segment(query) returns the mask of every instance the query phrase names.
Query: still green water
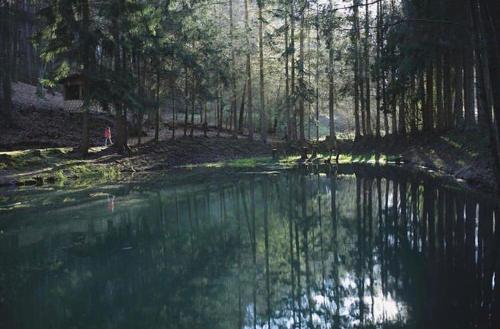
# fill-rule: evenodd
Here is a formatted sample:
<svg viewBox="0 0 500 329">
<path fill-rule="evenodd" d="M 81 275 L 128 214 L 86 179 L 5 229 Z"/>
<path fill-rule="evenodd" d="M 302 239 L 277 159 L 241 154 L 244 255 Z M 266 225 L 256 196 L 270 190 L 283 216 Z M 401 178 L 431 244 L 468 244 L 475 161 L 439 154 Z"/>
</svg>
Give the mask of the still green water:
<svg viewBox="0 0 500 329">
<path fill-rule="evenodd" d="M 246 172 L 224 169 L 173 173 L 141 182 L 75 190 L 40 188 L 0 191 L 0 328 L 354 328 L 498 328 L 499 304 L 498 267 L 499 231 L 496 227 L 499 211 L 497 201 L 446 186 L 436 181 L 401 170 L 346 166 L 337 171 L 315 168 L 273 172 L 267 171 Z"/>
</svg>

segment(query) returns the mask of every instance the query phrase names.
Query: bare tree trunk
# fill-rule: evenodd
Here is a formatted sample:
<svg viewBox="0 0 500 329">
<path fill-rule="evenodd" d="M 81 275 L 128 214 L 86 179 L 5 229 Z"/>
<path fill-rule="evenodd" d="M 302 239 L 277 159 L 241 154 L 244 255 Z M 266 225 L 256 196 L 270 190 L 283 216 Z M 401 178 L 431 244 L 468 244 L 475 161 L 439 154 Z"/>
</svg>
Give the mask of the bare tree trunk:
<svg viewBox="0 0 500 329">
<path fill-rule="evenodd" d="M 0 51 L 2 62 L 0 69 L 1 78 L 0 80 L 2 87 L 2 112 L 7 126 L 12 126 L 12 97 L 11 74 L 11 44 L 10 37 L 11 39 L 10 8 L 10 3 L 6 2 L 3 9 L 0 12 L 0 34 L 1 38 Z"/>
<path fill-rule="evenodd" d="M 397 122 L 398 124 L 397 115 L 397 100 L 396 93 L 392 91 L 391 96 L 390 107 L 392 127 L 392 133 L 393 135 L 397 135 L 398 131 Z M 393 63 L 390 68 L 390 78 L 393 83 L 396 83 L 396 67 L 395 63 Z M 391 16 L 395 15 L 396 8 L 395 7 L 395 1 L 391 0 L 390 5 L 390 10 Z M 395 58 L 395 49 L 391 47 L 391 57 Z"/>
<path fill-rule="evenodd" d="M 94 56 L 92 51 L 90 49 L 90 45 L 86 44 L 84 47 L 83 61 L 85 74 L 84 79 L 83 96 L 84 100 L 83 111 L 82 134 L 82 138 L 80 146 L 80 151 L 83 155 L 87 155 L 90 146 L 89 135 L 89 85 L 88 76 L 90 69 L 90 63 L 91 61 L 90 56 Z M 90 18 L 90 11 L 89 4 L 88 0 L 82 0 L 81 6 L 82 12 L 82 27 L 84 34 L 89 34 Z"/>
<path fill-rule="evenodd" d="M 248 99 L 247 104 L 248 110 L 248 121 L 249 139 L 253 140 L 254 131 L 253 108 L 253 96 L 251 63 L 250 46 L 250 41 L 249 37 L 250 33 L 249 20 L 249 15 L 248 0 L 244 0 L 245 2 L 245 18 L 246 40 L 247 47 L 246 54 L 246 64 L 248 92 Z M 287 66 L 288 69 L 288 63 Z"/>
<path fill-rule="evenodd" d="M 305 65 L 304 42 L 305 10 L 305 1 L 302 1 L 301 5 L 300 18 L 300 27 L 299 38 L 300 42 L 299 57 L 299 116 L 299 138 L 301 142 L 305 142 L 305 124 L 304 120 L 305 112 L 305 99 L 304 101 L 305 83 L 304 77 L 305 71 Z"/>
<path fill-rule="evenodd" d="M 406 87 L 402 85 L 402 89 L 401 92 L 399 96 L 399 129 L 398 131 L 401 136 L 406 136 L 407 132 L 406 123 L 406 109 L 407 111 L 406 102 Z"/>
<path fill-rule="evenodd" d="M 358 79 L 359 97 L 361 116 L 361 129 L 363 136 L 367 136 L 366 115 L 366 111 L 365 84 L 365 74 L 364 55 L 363 42 L 361 38 L 361 26 L 359 9 L 362 5 L 362 0 L 356 0 L 357 6 L 354 10 L 355 15 L 354 20 L 356 35 L 357 44 L 356 47 L 356 53 L 358 64 L 357 66 L 358 70 Z"/>
<path fill-rule="evenodd" d="M 422 123 L 424 122 L 425 112 L 427 107 L 426 102 L 425 78 L 425 70 L 426 69 L 422 68 L 419 73 L 418 76 L 418 96 L 417 98 L 421 105 L 420 108 Z M 424 123 L 421 130 L 423 131 L 425 130 L 424 125 L 425 127 Z"/>
<path fill-rule="evenodd" d="M 334 143 L 336 139 L 335 124 L 335 100 L 334 77 L 334 59 L 333 36 L 333 29 L 334 28 L 330 27 L 328 35 L 328 46 L 329 54 L 328 71 L 329 93 L 329 100 L 328 104 L 329 108 L 329 139 L 331 143 Z M 318 137 L 319 135 L 319 107 L 317 110 Z M 330 0 L 330 8 L 333 9 L 333 0 Z M 317 98 L 319 99 L 319 94 L 317 94 Z M 318 35 L 318 41 L 319 39 L 319 33 Z M 329 146 L 334 146 L 333 144 Z M 319 48 L 319 41 L 318 46 Z"/>
<path fill-rule="evenodd" d="M 460 129 L 464 129 L 464 98 L 463 94 L 464 88 L 463 79 L 464 81 L 463 68 L 463 59 L 462 52 L 458 52 L 455 56 L 454 75 L 454 79 L 455 89 L 453 110 L 454 114 L 454 121 L 455 127 L 459 127 Z"/>
<path fill-rule="evenodd" d="M 186 66 L 185 71 L 185 77 L 184 96 L 184 111 L 185 109 L 184 118 L 184 123 L 183 136 L 185 137 L 187 136 L 188 120 L 189 107 L 188 103 L 189 91 L 189 83 L 188 70 Z"/>
<path fill-rule="evenodd" d="M 193 82 L 191 85 L 191 111 L 190 130 L 190 138 L 193 138 L 194 136 L 194 128 L 195 124 L 194 119 L 196 103 L 197 86 L 197 82 Z"/>
<path fill-rule="evenodd" d="M 366 101 L 365 99 L 366 121 L 366 132 L 369 137 L 373 135 L 371 123 L 371 103 L 370 72 L 370 32 L 369 34 L 370 26 L 370 19 L 369 4 L 369 0 L 365 0 L 365 39 L 364 46 L 365 82 L 365 86 L 366 90 L 365 93 Z"/>
<path fill-rule="evenodd" d="M 240 109 L 238 123 L 238 131 L 242 134 L 243 134 L 244 128 L 244 116 L 245 102 L 247 86 L 247 84 L 245 81 L 242 92 L 241 104 Z"/>
<path fill-rule="evenodd" d="M 359 48 L 359 23 L 358 10 L 359 0 L 353 0 L 354 10 L 354 30 L 353 34 L 354 54 L 354 103 L 355 125 L 355 139 L 359 139 L 361 137 L 360 124 L 360 93 L 359 95 L 360 87 L 360 77 Z"/>
<path fill-rule="evenodd" d="M 311 25 L 312 24 L 308 23 L 307 27 L 308 53 L 307 51 L 308 57 L 308 82 L 309 86 L 312 86 L 312 71 L 313 73 L 311 61 L 312 60 L 311 47 Z M 312 113 L 312 103 L 309 99 L 308 104 L 308 111 L 307 115 L 308 121 L 307 119 L 308 125 L 308 140 L 311 140 L 311 135 Z M 308 11 L 308 17 L 311 17 L 310 10 L 309 8 Z M 276 115 L 276 119 L 275 123 L 277 121 L 277 117 Z"/>
<path fill-rule="evenodd" d="M 435 85 L 436 93 L 436 98 L 437 124 L 437 130 L 441 132 L 445 130 L 445 113 L 443 104 L 443 69 L 441 51 L 438 49 L 436 57 L 436 67 L 435 71 L 436 81 Z"/>
<path fill-rule="evenodd" d="M 316 123 L 315 121 L 316 131 L 316 139 L 319 143 L 319 110 L 320 106 L 319 101 L 319 82 L 320 74 L 319 70 L 320 52 L 320 40 L 321 42 L 320 35 L 319 4 L 317 4 L 316 17 L 316 67 L 315 82 L 316 86 L 315 91 L 315 107 L 316 113 L 315 117 Z M 329 112 L 331 117 L 330 120 L 330 136 L 332 136 L 332 130 L 335 136 L 335 127 L 334 123 L 335 121 L 332 115 L 335 112 L 329 106 Z M 331 66 L 330 65 L 330 70 L 334 69 L 333 68 L 333 63 L 331 53 L 329 57 Z M 332 5 L 332 1 L 330 1 L 330 8 Z M 328 78 L 330 79 L 329 84 L 330 84 L 332 78 Z M 331 46 L 328 47 L 332 48 Z M 330 98 L 330 91 L 329 96 Z M 331 100 L 331 98 L 328 99 Z"/>
<path fill-rule="evenodd" d="M 391 123 L 392 133 L 393 135 L 397 135 L 398 131 L 398 127 L 397 125 L 398 121 L 397 102 L 397 97 L 395 93 L 389 96 L 391 97 L 390 103 L 391 119 Z M 391 75 L 391 79 L 395 79 L 396 73 L 395 75 L 394 67 L 390 70 L 392 70 Z"/>
<path fill-rule="evenodd" d="M 175 139 L 177 124 L 177 119 L 175 101 L 175 96 L 174 89 L 172 86 L 172 135 L 171 137 L 173 141 Z"/>
<path fill-rule="evenodd" d="M 379 27 L 376 31 L 376 93 L 376 134 L 376 138 L 379 139 L 381 138 L 381 77 L 381 59 L 382 55 L 381 53 L 383 45 L 382 44 L 382 33 Z M 378 26 L 382 26 L 383 21 L 381 14 L 382 14 L 381 9 L 382 3 L 378 1 L 376 14 L 377 18 L 376 21 Z"/>
<path fill-rule="evenodd" d="M 204 137 L 208 137 L 208 106 L 206 102 L 204 102 L 203 107 L 204 116 L 203 127 Z M 242 103 L 243 105 L 244 103 L 244 97 Z"/>
<path fill-rule="evenodd" d="M 156 102 L 157 102 L 156 106 L 155 127 L 155 142 L 159 142 L 160 118 L 161 114 L 160 103 L 160 96 L 159 98 L 160 92 L 160 72 L 158 69 L 156 73 L 157 74 L 156 85 Z"/>
<path fill-rule="evenodd" d="M 290 97 L 290 88 L 289 65 L 289 30 L 290 32 L 289 23 L 289 15 L 288 11 L 285 15 L 285 95 L 286 117 L 286 122 L 287 126 L 286 135 L 286 140 L 291 140 L 291 120 Z"/>
<path fill-rule="evenodd" d="M 382 83 L 381 89 L 382 110 L 384 117 L 384 136 L 387 136 L 389 133 L 388 107 L 387 91 L 386 74 L 385 70 L 383 66 L 380 72 Z M 380 0 L 380 22 L 381 26 L 385 23 L 384 16 L 385 18 L 384 4 L 385 0 Z M 380 30 L 381 36 L 381 52 L 384 44 L 385 36 L 384 29 Z"/>
<path fill-rule="evenodd" d="M 233 138 L 237 138 L 238 133 L 237 104 L 236 86 L 235 63 L 235 59 L 234 38 L 234 34 L 233 11 L 233 0 L 229 0 L 230 29 L 231 56 L 231 83 L 232 91 L 231 98 L 231 107 L 233 131 L 232 134 Z"/>
<path fill-rule="evenodd" d="M 265 97 L 264 66 L 263 43 L 263 18 L 262 14 L 263 8 L 263 4 L 259 3 L 258 13 L 259 23 L 259 57 L 260 79 L 260 101 L 261 105 L 260 109 L 261 129 L 261 139 L 263 142 L 267 142 L 267 116 L 265 106 Z"/>
<path fill-rule="evenodd" d="M 412 75 L 410 83 L 411 97 L 411 111 L 410 124 L 411 134 L 414 135 L 418 133 L 418 127 L 417 123 L 418 119 L 418 110 L 417 106 L 418 98 L 418 92 L 415 81 L 417 77 L 413 76 Z"/>
<path fill-rule="evenodd" d="M 141 67 L 141 60 L 139 56 L 134 52 L 133 57 L 133 61 L 137 62 L 136 63 L 137 69 L 137 76 L 138 94 L 141 101 L 144 97 L 144 89 L 142 83 L 141 72 L 142 74 Z M 137 140 L 137 144 L 140 145 L 141 143 L 142 138 L 143 122 L 143 111 L 140 109 L 141 110 L 137 111 L 135 116 L 137 120 L 136 130 L 138 139 Z"/>
<path fill-rule="evenodd" d="M 445 115 L 445 129 L 449 130 L 450 129 L 454 128 L 454 114 L 452 100 L 451 74 L 451 64 L 452 66 L 450 52 L 448 48 L 445 52 L 443 59 L 443 99 Z"/>
<path fill-rule="evenodd" d="M 434 84 L 433 65 L 432 61 L 427 62 L 426 81 L 426 96 L 427 96 L 423 114 L 423 129 L 425 132 L 429 132 L 433 131 L 434 127 L 433 113 L 434 101 Z"/>
<path fill-rule="evenodd" d="M 291 26 L 290 39 L 290 46 L 292 54 L 291 59 L 291 104 L 290 108 L 292 112 L 291 137 L 292 141 L 297 139 L 297 129 L 296 106 L 296 84 L 295 77 L 296 69 L 295 71 L 296 66 L 295 59 L 295 0 L 290 0 L 290 21 Z"/>
<path fill-rule="evenodd" d="M 474 84 L 475 86 L 474 67 L 475 57 L 474 50 L 473 21 L 470 7 L 465 9 L 468 27 L 466 46 L 464 50 L 464 103 L 465 129 L 468 130 L 472 129 L 476 126 L 475 111 L 475 107 Z"/>
<path fill-rule="evenodd" d="M 19 54 L 18 50 L 19 46 L 19 34 L 17 20 L 14 15 L 18 12 L 18 1 L 10 1 L 14 7 L 13 9 L 8 11 L 9 19 L 9 24 L 11 25 L 10 32 L 11 33 L 10 40 L 11 45 L 10 50 L 11 54 L 10 63 L 10 68 L 11 80 L 15 82 L 18 80 L 18 68 Z M 8 5 L 9 0 L 6 4 Z"/>
</svg>

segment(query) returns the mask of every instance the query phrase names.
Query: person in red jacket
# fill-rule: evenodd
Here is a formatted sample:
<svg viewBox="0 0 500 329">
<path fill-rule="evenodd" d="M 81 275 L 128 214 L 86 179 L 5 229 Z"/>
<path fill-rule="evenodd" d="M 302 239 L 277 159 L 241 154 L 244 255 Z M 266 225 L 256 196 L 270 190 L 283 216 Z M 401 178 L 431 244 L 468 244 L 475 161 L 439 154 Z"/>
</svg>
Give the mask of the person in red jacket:
<svg viewBox="0 0 500 329">
<path fill-rule="evenodd" d="M 113 144 L 112 139 L 111 129 L 110 127 L 106 127 L 104 131 L 105 142 L 104 146 L 107 146 L 109 141 L 110 146 L 111 145 Z"/>
</svg>

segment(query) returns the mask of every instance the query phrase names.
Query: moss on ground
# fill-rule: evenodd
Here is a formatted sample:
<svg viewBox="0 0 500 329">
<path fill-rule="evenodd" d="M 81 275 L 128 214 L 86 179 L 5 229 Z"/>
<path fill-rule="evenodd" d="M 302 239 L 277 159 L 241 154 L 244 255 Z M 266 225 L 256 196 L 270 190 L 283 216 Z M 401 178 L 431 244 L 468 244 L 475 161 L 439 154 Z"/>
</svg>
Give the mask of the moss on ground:
<svg viewBox="0 0 500 329">
<path fill-rule="evenodd" d="M 72 151 L 72 148 L 49 148 L 45 149 L 35 149 L 4 152 L 0 152 L 0 169 L 5 170 L 13 169 L 11 170 L 37 169 L 54 165 L 64 159 L 64 155 Z"/>
<path fill-rule="evenodd" d="M 68 185 L 81 187 L 88 186 L 99 183 L 104 183 L 113 181 L 121 177 L 121 172 L 116 166 L 91 163 L 86 163 L 84 164 L 78 164 L 66 166 L 64 169 L 56 169 L 48 173 L 44 173 L 42 176 L 43 182 L 54 183 L 61 186 Z"/>
<path fill-rule="evenodd" d="M 300 162 L 300 155 L 288 155 L 275 160 L 271 157 L 252 157 L 236 159 L 224 161 L 206 163 L 196 164 L 191 164 L 180 166 L 180 168 L 194 169 L 195 168 L 220 168 L 224 167 L 233 168 L 250 168 L 277 165 L 284 168 L 289 168 L 298 165 Z M 391 156 L 383 154 L 368 153 L 366 154 L 341 154 L 339 157 L 339 164 L 363 163 L 366 164 L 384 164 L 397 162 L 400 156 Z M 313 163 L 323 163 L 331 156 L 324 154 L 318 154 L 318 157 L 311 162 Z"/>
<path fill-rule="evenodd" d="M 66 155 L 72 151 L 72 148 L 50 148 L 46 149 L 24 150 L 20 151 L 0 152 L 0 170 L 8 170 L 12 173 L 20 173 L 19 178 L 14 178 L 14 183 L 21 185 L 39 185 L 48 183 L 60 185 L 85 186 L 103 182 L 108 182 L 117 179 L 120 175 L 120 170 L 116 165 L 100 164 L 90 161 L 86 161 L 71 159 Z M 92 148 L 91 152 L 96 152 L 100 150 Z"/>
<path fill-rule="evenodd" d="M 370 164 L 385 164 L 387 163 L 396 162 L 398 157 L 394 156 L 390 156 L 383 154 L 367 153 L 365 154 L 340 154 L 339 159 L 339 164 L 361 163 Z M 291 165 L 296 164 L 300 161 L 300 156 L 296 155 L 286 156 L 287 157 L 280 158 L 279 163 L 283 165 Z M 323 162 L 331 158 L 329 154 L 318 154 L 318 157 L 314 161 Z M 330 160 L 335 161 L 335 156 Z"/>
<path fill-rule="evenodd" d="M 271 157 L 247 157 L 249 158 L 244 158 L 228 160 L 224 161 L 203 163 L 197 164 L 191 164 L 179 166 L 179 168 L 186 168 L 190 169 L 199 168 L 220 168 L 224 167 L 239 168 L 249 168 L 273 164 L 274 162 Z"/>
</svg>

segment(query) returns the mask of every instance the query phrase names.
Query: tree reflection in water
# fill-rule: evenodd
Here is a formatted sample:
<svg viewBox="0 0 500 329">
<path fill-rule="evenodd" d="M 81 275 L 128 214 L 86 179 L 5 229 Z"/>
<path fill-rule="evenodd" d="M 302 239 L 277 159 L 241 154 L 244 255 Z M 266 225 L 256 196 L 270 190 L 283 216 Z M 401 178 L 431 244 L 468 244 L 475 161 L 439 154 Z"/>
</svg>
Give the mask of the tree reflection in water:
<svg viewBox="0 0 500 329">
<path fill-rule="evenodd" d="M 340 167 L 337 173 L 330 169 L 310 168 L 277 173 L 223 173 L 199 181 L 192 179 L 167 185 L 158 180 L 150 184 L 122 187 L 113 193 L 116 197 L 114 212 L 108 212 L 108 200 L 82 197 L 80 202 L 35 210 L 23 209 L 1 213 L 0 262 L 0 327 L 11 328 L 159 328 L 373 328 L 494 328 L 498 321 L 500 299 L 497 275 L 499 267 L 500 234 L 495 225 L 499 210 L 496 202 L 402 170 L 359 167 Z M 56 192 L 43 197 L 57 198 Z"/>
</svg>

